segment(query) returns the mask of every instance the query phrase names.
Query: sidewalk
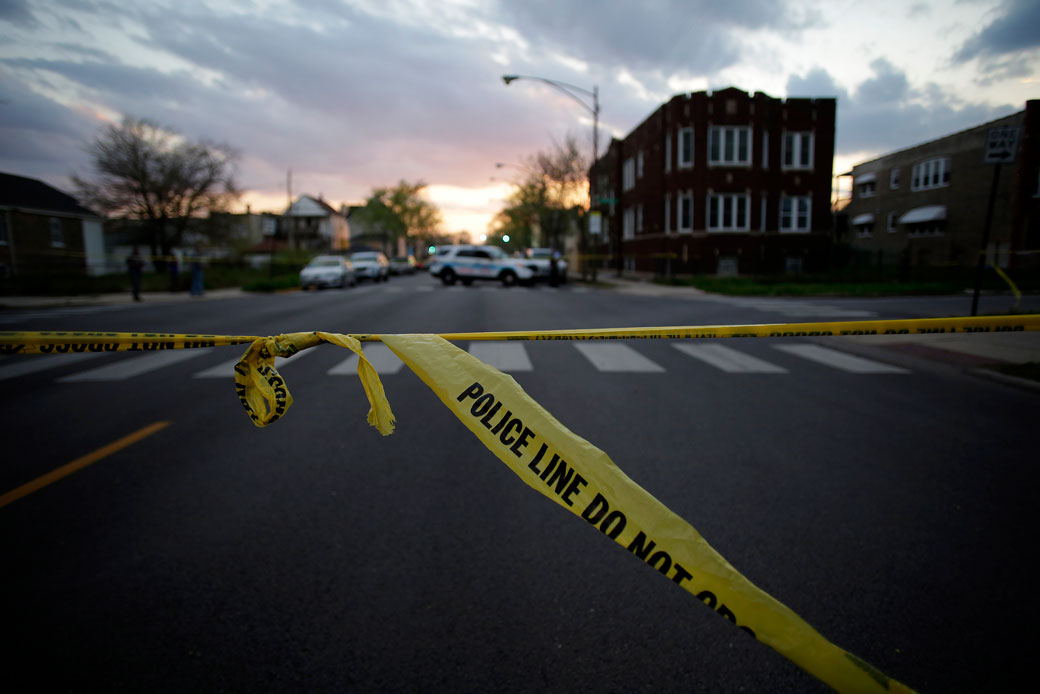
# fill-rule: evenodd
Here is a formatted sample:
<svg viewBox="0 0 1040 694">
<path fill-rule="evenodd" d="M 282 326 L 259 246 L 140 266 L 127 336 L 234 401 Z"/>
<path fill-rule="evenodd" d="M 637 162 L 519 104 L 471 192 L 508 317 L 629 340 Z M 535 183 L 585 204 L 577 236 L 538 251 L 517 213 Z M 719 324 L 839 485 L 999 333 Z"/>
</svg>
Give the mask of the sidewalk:
<svg viewBox="0 0 1040 694">
<path fill-rule="evenodd" d="M 135 303 L 129 292 L 58 297 L 24 296 L 0 296 L 0 309 L 29 309 L 71 307 L 116 305 Z M 141 292 L 142 304 L 153 303 L 173 303 L 232 298 L 250 295 L 239 288 L 226 288 L 222 289 L 208 290 L 202 296 L 193 296 L 187 291 L 173 293 L 167 292 Z"/>
</svg>

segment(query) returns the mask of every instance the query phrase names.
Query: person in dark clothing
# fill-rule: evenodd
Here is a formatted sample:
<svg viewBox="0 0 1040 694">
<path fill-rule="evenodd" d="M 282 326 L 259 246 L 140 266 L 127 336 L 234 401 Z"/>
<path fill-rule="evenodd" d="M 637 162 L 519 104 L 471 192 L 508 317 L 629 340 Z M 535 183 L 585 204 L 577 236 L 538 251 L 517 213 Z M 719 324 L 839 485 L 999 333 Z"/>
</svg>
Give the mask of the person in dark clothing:
<svg viewBox="0 0 1040 694">
<path fill-rule="evenodd" d="M 191 282 L 190 293 L 194 296 L 200 296 L 204 294 L 204 282 L 203 273 L 204 261 L 200 247 L 196 247 L 194 255 L 191 260 Z"/>
<path fill-rule="evenodd" d="M 139 249 L 135 246 L 126 261 L 131 283 L 131 288 L 134 301 L 141 301 L 140 292 L 141 282 L 144 262 L 139 253 Z"/>
<path fill-rule="evenodd" d="M 179 261 L 178 257 L 175 253 L 172 254 L 168 263 L 169 281 L 169 292 L 175 292 L 178 290 L 179 276 Z"/>
</svg>

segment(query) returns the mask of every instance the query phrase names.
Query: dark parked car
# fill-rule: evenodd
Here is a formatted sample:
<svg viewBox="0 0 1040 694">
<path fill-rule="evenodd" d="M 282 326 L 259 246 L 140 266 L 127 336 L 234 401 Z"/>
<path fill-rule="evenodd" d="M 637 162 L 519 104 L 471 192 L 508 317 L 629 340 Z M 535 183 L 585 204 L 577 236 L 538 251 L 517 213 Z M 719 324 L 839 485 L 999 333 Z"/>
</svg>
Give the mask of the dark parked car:
<svg viewBox="0 0 1040 694">
<path fill-rule="evenodd" d="M 413 274 L 416 270 L 416 261 L 414 256 L 409 255 L 407 256 L 399 256 L 390 258 L 390 273 L 396 275 Z"/>
</svg>

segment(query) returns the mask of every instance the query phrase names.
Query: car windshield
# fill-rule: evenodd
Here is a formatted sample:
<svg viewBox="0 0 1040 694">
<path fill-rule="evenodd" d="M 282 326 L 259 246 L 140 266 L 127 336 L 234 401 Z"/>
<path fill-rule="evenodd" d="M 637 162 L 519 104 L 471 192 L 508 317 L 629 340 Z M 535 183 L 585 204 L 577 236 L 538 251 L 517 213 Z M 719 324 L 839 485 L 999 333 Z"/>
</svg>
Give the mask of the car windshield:
<svg viewBox="0 0 1040 694">
<path fill-rule="evenodd" d="M 373 261 L 377 260 L 378 256 L 377 252 L 359 252 L 351 255 L 352 260 L 359 261 Z"/>
<path fill-rule="evenodd" d="M 340 265 L 341 259 L 337 257 L 319 257 L 312 260 L 309 265 L 313 267 L 332 267 Z"/>
</svg>

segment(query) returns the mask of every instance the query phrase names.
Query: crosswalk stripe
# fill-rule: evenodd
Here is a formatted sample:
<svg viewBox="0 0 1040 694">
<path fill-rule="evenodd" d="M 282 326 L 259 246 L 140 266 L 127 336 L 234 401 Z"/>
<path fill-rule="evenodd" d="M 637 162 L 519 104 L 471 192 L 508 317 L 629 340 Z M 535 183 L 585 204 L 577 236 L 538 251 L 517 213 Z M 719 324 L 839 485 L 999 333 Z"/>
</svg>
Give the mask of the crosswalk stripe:
<svg viewBox="0 0 1040 694">
<path fill-rule="evenodd" d="M 812 344 L 794 344 L 792 345 L 775 345 L 776 349 L 834 368 L 851 373 L 910 373 L 905 369 L 851 355 L 846 353 Z"/>
<path fill-rule="evenodd" d="M 787 373 L 787 369 L 778 366 L 731 348 L 717 344 L 689 344 L 673 343 L 673 347 L 686 354 L 728 373 Z"/>
<path fill-rule="evenodd" d="M 79 363 L 85 360 L 100 356 L 105 353 L 91 352 L 54 355 L 43 355 L 35 357 L 28 357 L 16 356 L 5 361 L 5 366 L 0 369 L 0 380 L 11 378 L 41 371 Z"/>
<path fill-rule="evenodd" d="M 483 362 L 505 372 L 526 372 L 534 370 L 532 364 L 523 345 L 515 342 L 471 342 L 468 349 L 469 353 Z"/>
<path fill-rule="evenodd" d="M 626 372 L 652 373 L 663 372 L 663 368 L 625 344 L 600 344 L 574 344 L 575 348 L 598 370 L 602 372 L 613 372 L 617 373 Z"/>
<path fill-rule="evenodd" d="M 59 382 L 121 381 L 172 365 L 179 362 L 198 357 L 210 351 L 215 348 L 204 348 L 200 349 L 168 350 L 141 355 L 130 356 L 112 364 L 85 371 L 58 379 Z"/>
<path fill-rule="evenodd" d="M 378 373 L 382 375 L 396 374 L 403 366 L 403 362 L 385 345 L 381 343 L 368 343 L 363 346 L 363 351 L 367 359 Z M 351 354 L 348 358 L 327 371 L 327 375 L 357 375 L 357 367 L 358 359 L 357 355 Z"/>
<path fill-rule="evenodd" d="M 192 378 L 227 378 L 234 375 L 234 368 L 241 357 L 237 357 L 229 361 L 226 361 L 214 366 L 194 374 Z M 315 353 L 316 349 L 312 348 L 298 353 L 290 358 L 276 357 L 274 365 L 276 369 L 280 369 L 288 363 L 295 363 L 307 356 Z"/>
</svg>

